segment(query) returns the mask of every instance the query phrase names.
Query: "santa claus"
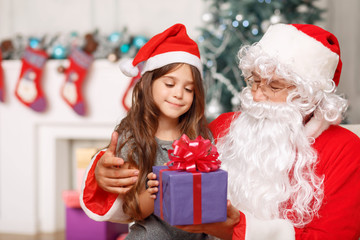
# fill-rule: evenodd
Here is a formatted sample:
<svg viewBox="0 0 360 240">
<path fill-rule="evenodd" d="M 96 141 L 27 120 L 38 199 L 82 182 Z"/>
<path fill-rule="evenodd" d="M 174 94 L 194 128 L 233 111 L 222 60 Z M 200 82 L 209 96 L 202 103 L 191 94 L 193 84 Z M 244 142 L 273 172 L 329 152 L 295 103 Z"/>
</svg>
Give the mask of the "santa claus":
<svg viewBox="0 0 360 240">
<path fill-rule="evenodd" d="M 360 235 L 360 140 L 356 135 L 343 128 L 338 126 L 347 107 L 347 100 L 335 93 L 339 80 L 342 65 L 338 41 L 334 35 L 314 25 L 291 25 L 279 24 L 270 27 L 261 40 L 255 45 L 242 47 L 239 52 L 239 66 L 248 84 L 241 94 L 241 107 L 239 113 L 228 113 L 221 115 L 209 125 L 217 141 L 218 149 L 221 155 L 222 167 L 229 172 L 229 198 L 234 206 L 240 210 L 241 217 L 234 229 L 233 239 L 358 239 Z M 186 229 L 195 231 L 195 227 Z"/>
</svg>

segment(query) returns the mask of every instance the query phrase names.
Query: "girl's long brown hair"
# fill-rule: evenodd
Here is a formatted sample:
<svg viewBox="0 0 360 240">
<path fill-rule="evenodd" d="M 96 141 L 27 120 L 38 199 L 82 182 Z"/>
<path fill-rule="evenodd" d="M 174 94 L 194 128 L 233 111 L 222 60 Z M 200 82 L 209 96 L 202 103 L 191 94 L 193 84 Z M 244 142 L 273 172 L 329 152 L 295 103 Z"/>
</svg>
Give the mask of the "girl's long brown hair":
<svg viewBox="0 0 360 240">
<path fill-rule="evenodd" d="M 168 73 L 177 69 L 185 63 L 173 63 L 152 71 L 146 72 L 136 84 L 133 90 L 132 101 L 132 105 L 125 118 L 117 125 L 116 130 L 119 134 L 119 136 L 123 136 L 124 141 L 121 141 L 118 153 L 126 143 L 128 150 L 127 159 L 131 166 L 138 168 L 140 173 L 137 182 L 127 193 L 124 198 L 123 210 L 129 216 L 131 221 L 136 220 L 142 220 L 139 204 L 137 200 L 137 196 L 140 192 L 141 188 L 145 185 L 147 174 L 152 171 L 156 159 L 157 143 L 155 139 L 155 134 L 158 127 L 158 118 L 160 111 L 154 102 L 152 94 L 152 85 L 153 81 Z M 196 67 L 190 65 L 194 82 L 194 95 L 193 102 L 189 110 L 181 116 L 179 118 L 181 133 L 185 133 L 189 138 L 194 139 L 200 135 L 206 139 L 210 139 L 210 134 L 207 126 L 207 122 L 204 114 L 205 104 L 205 94 L 202 79 L 200 73 Z"/>
</svg>

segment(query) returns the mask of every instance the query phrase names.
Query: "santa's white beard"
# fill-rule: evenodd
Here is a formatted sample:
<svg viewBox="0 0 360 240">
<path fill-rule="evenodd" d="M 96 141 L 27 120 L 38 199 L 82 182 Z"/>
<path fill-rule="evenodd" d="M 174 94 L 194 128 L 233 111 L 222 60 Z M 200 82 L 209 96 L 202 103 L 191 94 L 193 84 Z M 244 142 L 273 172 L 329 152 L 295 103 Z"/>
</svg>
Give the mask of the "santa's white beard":
<svg viewBox="0 0 360 240">
<path fill-rule="evenodd" d="M 242 103 L 241 113 L 238 118 L 233 121 L 227 135 L 218 141 L 217 145 L 222 163 L 222 168 L 229 172 L 229 198 L 234 206 L 253 214 L 260 219 L 289 218 L 297 226 L 302 226 L 311 220 L 321 204 L 322 194 L 322 181 L 314 172 L 314 163 L 316 159 L 316 153 L 312 148 L 309 140 L 304 131 L 302 114 L 294 107 L 286 103 L 254 102 L 249 88 L 245 89 L 241 96 Z"/>
</svg>

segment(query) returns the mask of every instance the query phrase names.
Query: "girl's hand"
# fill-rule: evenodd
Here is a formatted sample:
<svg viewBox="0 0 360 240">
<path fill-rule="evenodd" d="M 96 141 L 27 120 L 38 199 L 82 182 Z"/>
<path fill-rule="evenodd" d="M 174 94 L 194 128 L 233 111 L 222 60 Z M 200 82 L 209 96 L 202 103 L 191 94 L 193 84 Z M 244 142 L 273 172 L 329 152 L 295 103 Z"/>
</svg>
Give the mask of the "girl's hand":
<svg viewBox="0 0 360 240">
<path fill-rule="evenodd" d="M 176 227 L 185 231 L 196 233 L 205 233 L 216 237 L 222 239 L 227 239 L 231 240 L 232 239 L 233 231 L 234 226 L 239 223 L 240 219 L 240 213 L 231 203 L 229 199 L 227 202 L 227 220 L 223 222 L 212 223 L 193 225 L 180 226 L 176 226 Z"/>
<path fill-rule="evenodd" d="M 135 184 L 137 180 L 137 176 L 139 172 L 137 169 L 131 169 L 124 167 L 124 160 L 116 156 L 116 151 L 118 136 L 118 132 L 113 132 L 110 144 L 108 148 L 104 154 L 99 160 L 96 166 L 95 171 L 95 177 L 98 185 L 105 191 L 116 194 L 123 195 Z"/>
<path fill-rule="evenodd" d="M 156 174 L 155 174 L 151 172 L 147 175 L 147 179 L 148 179 L 146 184 L 147 186 L 147 191 L 151 194 L 151 198 L 154 199 L 156 199 L 156 193 L 158 192 L 158 188 L 159 182 L 155 179 L 157 179 Z"/>
</svg>

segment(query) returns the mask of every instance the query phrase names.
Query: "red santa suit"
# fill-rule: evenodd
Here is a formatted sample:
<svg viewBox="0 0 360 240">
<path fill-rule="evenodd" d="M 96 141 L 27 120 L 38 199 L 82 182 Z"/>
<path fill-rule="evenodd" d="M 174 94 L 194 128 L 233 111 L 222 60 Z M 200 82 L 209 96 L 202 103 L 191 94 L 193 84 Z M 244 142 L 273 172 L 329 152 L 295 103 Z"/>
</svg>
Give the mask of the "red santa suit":
<svg viewBox="0 0 360 240">
<path fill-rule="evenodd" d="M 293 235 L 293 239 L 351 239 L 358 240 L 360 235 L 360 138 L 350 131 L 339 126 L 332 125 L 324 131 L 315 139 L 313 147 L 318 153 L 317 175 L 325 175 L 324 184 L 324 195 L 323 203 L 319 211 L 319 215 L 303 228 L 294 228 Z M 259 232 L 266 232 L 255 218 L 248 219 L 245 213 L 241 213 L 241 221 L 234 229 L 234 234 L 233 239 L 257 239 L 253 236 L 258 236 Z M 235 113 L 226 113 L 221 115 L 210 124 L 210 128 L 213 134 L 216 139 L 226 134 Z M 263 239 L 274 239 L 268 236 Z"/>
</svg>

